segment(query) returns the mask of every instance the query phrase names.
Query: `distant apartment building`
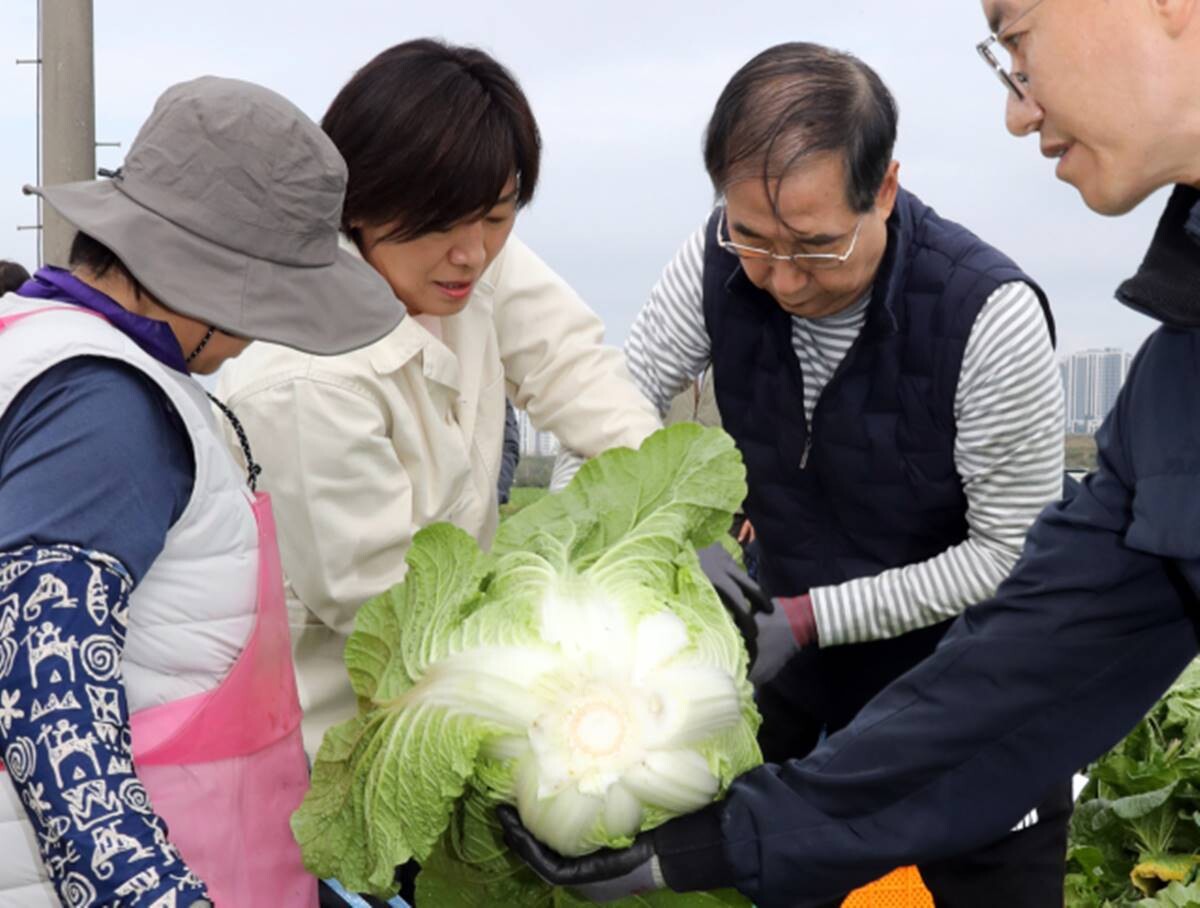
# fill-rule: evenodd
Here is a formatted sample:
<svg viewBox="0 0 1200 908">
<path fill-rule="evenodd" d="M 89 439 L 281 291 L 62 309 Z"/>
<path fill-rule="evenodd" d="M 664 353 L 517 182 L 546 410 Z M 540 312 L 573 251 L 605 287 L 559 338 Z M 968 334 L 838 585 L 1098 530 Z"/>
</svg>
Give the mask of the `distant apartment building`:
<svg viewBox="0 0 1200 908">
<path fill-rule="evenodd" d="M 1066 402 L 1066 432 L 1073 434 L 1090 434 L 1096 431 L 1114 404 L 1128 372 L 1132 356 L 1114 347 L 1101 350 L 1089 350 L 1076 353 L 1061 362 L 1060 367 Z"/>
<path fill-rule="evenodd" d="M 535 429 L 527 413 L 518 409 L 517 414 L 519 430 L 519 440 L 521 456 L 552 456 L 557 454 L 561 446 L 553 434 Z"/>
</svg>

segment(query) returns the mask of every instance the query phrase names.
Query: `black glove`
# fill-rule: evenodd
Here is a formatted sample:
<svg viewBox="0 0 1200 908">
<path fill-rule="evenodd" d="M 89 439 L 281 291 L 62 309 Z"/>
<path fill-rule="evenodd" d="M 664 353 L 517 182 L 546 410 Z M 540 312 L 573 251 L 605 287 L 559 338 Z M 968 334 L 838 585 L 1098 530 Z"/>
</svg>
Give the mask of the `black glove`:
<svg viewBox="0 0 1200 908">
<path fill-rule="evenodd" d="M 496 809 L 502 826 L 505 842 L 538 876 L 551 885 L 567 887 L 592 902 L 608 902 L 665 888 L 650 833 L 640 834 L 629 848 L 622 849 L 605 849 L 577 858 L 564 857 L 537 840 L 522 823 L 515 808 L 504 804 Z"/>
<path fill-rule="evenodd" d="M 742 635 L 749 654 L 750 663 L 752 667 L 758 655 L 758 615 L 774 613 L 774 605 L 754 580 L 750 578 L 721 544 L 717 542 L 697 552 L 701 567 Z"/>
</svg>

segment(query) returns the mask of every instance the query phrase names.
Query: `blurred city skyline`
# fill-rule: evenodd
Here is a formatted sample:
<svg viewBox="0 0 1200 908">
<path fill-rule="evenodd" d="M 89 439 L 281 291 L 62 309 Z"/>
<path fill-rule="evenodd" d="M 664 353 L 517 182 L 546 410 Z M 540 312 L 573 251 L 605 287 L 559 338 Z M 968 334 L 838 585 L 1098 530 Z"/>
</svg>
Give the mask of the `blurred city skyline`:
<svg viewBox="0 0 1200 908">
<path fill-rule="evenodd" d="M 1061 360 L 1060 369 L 1064 390 L 1066 413 L 1066 433 L 1071 434 L 1093 434 L 1111 410 L 1127 377 L 1132 358 L 1131 354 L 1118 348 L 1104 348 L 1077 352 Z"/>
</svg>

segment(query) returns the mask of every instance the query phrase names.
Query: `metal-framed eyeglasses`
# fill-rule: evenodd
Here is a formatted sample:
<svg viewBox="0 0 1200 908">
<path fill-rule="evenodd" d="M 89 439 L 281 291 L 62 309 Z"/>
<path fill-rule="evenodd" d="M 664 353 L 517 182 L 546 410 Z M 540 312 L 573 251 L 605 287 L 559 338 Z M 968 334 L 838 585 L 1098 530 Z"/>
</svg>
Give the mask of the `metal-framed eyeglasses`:
<svg viewBox="0 0 1200 908">
<path fill-rule="evenodd" d="M 1005 35 L 1021 20 L 1045 0 L 1036 0 L 1021 12 L 1003 28 L 991 34 L 983 41 L 976 45 L 977 52 L 1002 83 L 1019 101 L 1026 100 L 1026 94 L 1021 88 L 1029 83 L 1028 76 L 1024 73 L 1006 68 L 993 50 L 993 46 L 1002 46 Z"/>
<path fill-rule="evenodd" d="M 720 247 L 746 261 L 759 261 L 786 262 L 806 270 L 825 270 L 838 267 L 846 262 L 854 252 L 865 216 L 860 217 L 851 236 L 849 245 L 843 253 L 805 253 L 779 254 L 769 250 L 735 242 L 728 238 L 726 211 L 722 207 L 717 234 L 717 242 Z"/>
</svg>

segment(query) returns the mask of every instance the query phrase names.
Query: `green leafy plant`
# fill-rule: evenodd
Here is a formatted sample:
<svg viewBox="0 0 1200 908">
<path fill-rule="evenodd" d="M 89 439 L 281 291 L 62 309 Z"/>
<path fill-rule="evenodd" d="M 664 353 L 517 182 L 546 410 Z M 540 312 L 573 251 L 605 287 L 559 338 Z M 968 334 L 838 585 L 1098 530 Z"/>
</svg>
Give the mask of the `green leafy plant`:
<svg viewBox="0 0 1200 908">
<path fill-rule="evenodd" d="M 1138 908 L 1200 908 L 1200 883 L 1192 883 L 1186 886 L 1175 881 L 1154 896 L 1139 900 L 1136 904 Z"/>
<path fill-rule="evenodd" d="M 1089 781 L 1077 802 L 1070 829 L 1066 886 L 1066 908 L 1107 908 L 1111 906 L 1175 906 L 1193 903 L 1170 900 L 1191 897 L 1200 891 L 1193 879 L 1200 861 L 1200 662 L 1192 664 L 1138 726 L 1120 743 L 1088 768 Z"/>
<path fill-rule="evenodd" d="M 491 553 L 483 553 L 469 535 L 447 524 L 425 528 L 413 539 L 405 581 L 363 607 L 346 650 L 346 662 L 359 702 L 358 716 L 328 732 L 317 755 L 311 790 L 292 822 L 309 868 L 358 890 L 391 893 L 394 867 L 414 857 L 422 863 L 417 900 L 441 908 L 496 906 L 563 908 L 584 903 L 541 882 L 505 849 L 494 814 L 499 803 L 514 803 L 531 832 L 569 856 L 629 844 L 637 833 L 712 802 L 734 777 L 762 762 L 755 735 L 760 720 L 752 702 L 743 642 L 699 567 L 696 549 L 722 537 L 745 493 L 744 470 L 731 439 L 721 431 L 682 424 L 652 435 L 638 451 L 615 449 L 585 465 L 568 489 L 537 501 L 503 523 Z M 628 900 L 625 907 L 690 905 L 700 908 L 747 904 L 737 894 L 661 894 Z"/>
</svg>

